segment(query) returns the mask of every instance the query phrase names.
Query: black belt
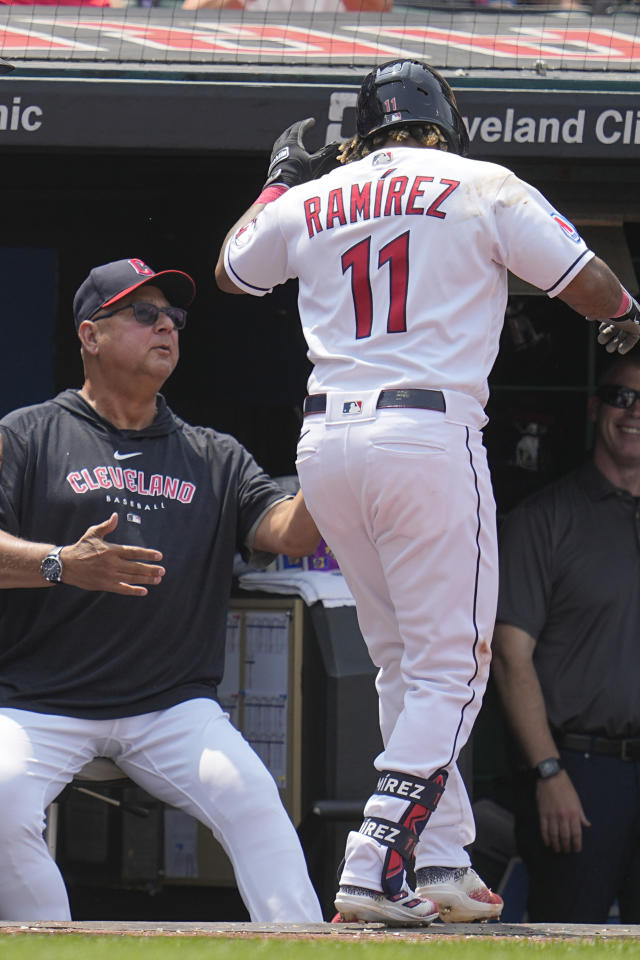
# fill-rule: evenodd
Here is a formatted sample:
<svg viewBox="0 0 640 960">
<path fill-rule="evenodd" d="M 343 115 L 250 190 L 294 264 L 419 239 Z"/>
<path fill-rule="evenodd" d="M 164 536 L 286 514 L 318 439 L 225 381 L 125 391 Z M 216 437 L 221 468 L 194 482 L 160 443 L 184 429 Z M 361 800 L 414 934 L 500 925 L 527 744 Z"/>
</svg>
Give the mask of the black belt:
<svg viewBox="0 0 640 960">
<path fill-rule="evenodd" d="M 587 753 L 616 757 L 626 761 L 640 761 L 640 739 L 612 739 L 581 734 L 568 733 L 557 735 L 556 739 L 557 747 Z"/>
<path fill-rule="evenodd" d="M 413 408 L 433 410 L 442 412 L 446 411 L 445 397 L 441 391 L 425 389 L 391 389 L 381 391 L 376 405 L 378 409 L 387 408 Z M 322 413 L 326 412 L 326 394 L 319 394 L 306 397 L 303 404 L 303 411 L 305 415 L 309 414 Z M 354 391 L 354 398 L 357 398 L 357 392 Z"/>
</svg>

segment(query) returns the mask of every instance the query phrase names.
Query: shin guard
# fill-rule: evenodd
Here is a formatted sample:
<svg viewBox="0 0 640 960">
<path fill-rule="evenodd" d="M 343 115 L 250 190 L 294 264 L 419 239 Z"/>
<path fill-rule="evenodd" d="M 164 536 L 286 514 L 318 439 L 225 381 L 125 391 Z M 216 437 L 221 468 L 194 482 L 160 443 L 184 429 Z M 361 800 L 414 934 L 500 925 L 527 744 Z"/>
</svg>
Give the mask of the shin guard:
<svg viewBox="0 0 640 960">
<path fill-rule="evenodd" d="M 374 793 L 409 801 L 408 805 L 399 821 L 394 822 L 376 817 L 366 817 L 359 832 L 375 840 L 382 845 L 388 847 L 382 870 L 381 885 L 383 892 L 390 897 L 398 895 L 403 889 L 406 869 L 412 859 L 417 841 L 436 807 L 445 788 L 448 772 L 442 768 L 426 780 L 402 773 L 384 771 L 381 775 Z"/>
</svg>

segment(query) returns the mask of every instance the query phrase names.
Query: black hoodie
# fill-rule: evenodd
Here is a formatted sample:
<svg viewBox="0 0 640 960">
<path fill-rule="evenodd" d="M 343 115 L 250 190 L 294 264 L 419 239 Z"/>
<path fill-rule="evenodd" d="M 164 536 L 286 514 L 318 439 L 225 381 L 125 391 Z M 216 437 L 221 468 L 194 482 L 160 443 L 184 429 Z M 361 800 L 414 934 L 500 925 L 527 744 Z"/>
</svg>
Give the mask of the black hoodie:
<svg viewBox="0 0 640 960">
<path fill-rule="evenodd" d="M 63 583 L 48 589 L 0 589 L 0 705 L 86 718 L 118 718 L 163 709 L 193 697 L 214 697 L 223 669 L 227 606 L 235 550 L 246 550 L 246 538 L 264 511 L 283 498 L 282 492 L 233 437 L 180 421 L 159 394 L 156 419 L 141 431 L 119 430 L 97 414 L 76 390 L 67 390 L 45 403 L 14 411 L 0 421 L 4 452 L 0 472 L 0 528 L 24 539 L 66 545 L 77 541 L 89 526 L 104 521 L 115 511 L 120 522 L 108 541 L 157 549 L 163 553 L 164 579 L 143 598 L 82 590 Z"/>
</svg>

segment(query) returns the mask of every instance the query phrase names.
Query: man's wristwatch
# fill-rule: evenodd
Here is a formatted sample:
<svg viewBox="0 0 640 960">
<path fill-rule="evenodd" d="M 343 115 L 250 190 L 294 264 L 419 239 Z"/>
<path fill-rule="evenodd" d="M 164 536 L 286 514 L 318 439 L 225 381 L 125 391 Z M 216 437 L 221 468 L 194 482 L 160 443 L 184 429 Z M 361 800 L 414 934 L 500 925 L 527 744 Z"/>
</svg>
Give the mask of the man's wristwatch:
<svg viewBox="0 0 640 960">
<path fill-rule="evenodd" d="M 54 583 L 60 583 L 62 578 L 63 570 L 63 564 L 61 560 L 60 555 L 63 546 L 57 546 L 45 556 L 40 567 L 43 577 L 48 581 Z"/>
<path fill-rule="evenodd" d="M 550 757 L 537 763 L 534 768 L 536 775 L 538 779 L 548 779 L 554 776 L 562 770 L 563 768 L 561 761 L 556 757 Z"/>
</svg>

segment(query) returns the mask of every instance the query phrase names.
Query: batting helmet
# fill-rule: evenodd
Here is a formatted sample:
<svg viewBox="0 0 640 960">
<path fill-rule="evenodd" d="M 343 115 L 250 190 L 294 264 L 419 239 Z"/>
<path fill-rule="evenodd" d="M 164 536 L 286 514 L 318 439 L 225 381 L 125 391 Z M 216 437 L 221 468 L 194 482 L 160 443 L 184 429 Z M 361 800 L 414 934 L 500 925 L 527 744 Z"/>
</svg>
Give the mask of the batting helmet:
<svg viewBox="0 0 640 960">
<path fill-rule="evenodd" d="M 14 69 L 14 65 L 2 59 L 0 59 L 0 74 L 8 73 Z"/>
<path fill-rule="evenodd" d="M 421 62 L 412 60 L 395 60 L 382 64 L 370 72 L 363 80 L 358 98 L 356 110 L 358 136 L 363 138 L 383 129 L 409 123 L 429 123 L 439 128 L 445 137 L 450 151 L 464 156 L 468 152 L 469 144 L 468 134 L 463 120 L 457 109 L 453 92 L 446 81 L 437 72 Z"/>
</svg>

